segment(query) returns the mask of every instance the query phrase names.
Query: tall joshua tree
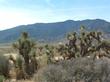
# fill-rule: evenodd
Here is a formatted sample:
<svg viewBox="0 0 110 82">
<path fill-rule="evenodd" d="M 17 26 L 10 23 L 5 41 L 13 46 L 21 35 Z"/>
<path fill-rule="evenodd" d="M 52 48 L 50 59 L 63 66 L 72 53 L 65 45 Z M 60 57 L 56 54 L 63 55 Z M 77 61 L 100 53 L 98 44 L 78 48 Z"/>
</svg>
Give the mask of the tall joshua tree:
<svg viewBox="0 0 110 82">
<path fill-rule="evenodd" d="M 16 43 L 13 44 L 13 47 L 18 50 L 20 56 L 21 54 L 24 59 L 25 66 L 25 70 L 28 75 L 29 73 L 29 69 L 28 71 L 29 67 L 29 63 L 30 57 L 29 55 L 33 48 L 35 48 L 35 43 L 32 41 L 30 39 L 27 32 L 23 32 L 21 35 L 21 36 Z"/>
</svg>

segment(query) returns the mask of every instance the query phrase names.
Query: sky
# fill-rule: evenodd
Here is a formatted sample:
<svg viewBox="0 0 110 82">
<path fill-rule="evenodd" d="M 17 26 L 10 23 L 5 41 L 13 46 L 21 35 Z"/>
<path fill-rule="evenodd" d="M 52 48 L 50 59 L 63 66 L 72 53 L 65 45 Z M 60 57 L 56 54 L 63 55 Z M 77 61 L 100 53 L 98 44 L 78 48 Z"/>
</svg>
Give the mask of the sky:
<svg viewBox="0 0 110 82">
<path fill-rule="evenodd" d="M 103 19 L 109 21 L 110 21 L 110 0 L 0 0 L 0 30 L 8 29 L 19 25 L 23 25 L 37 23 L 45 23 L 56 22 L 68 20 L 77 20 L 94 19 Z"/>
</svg>

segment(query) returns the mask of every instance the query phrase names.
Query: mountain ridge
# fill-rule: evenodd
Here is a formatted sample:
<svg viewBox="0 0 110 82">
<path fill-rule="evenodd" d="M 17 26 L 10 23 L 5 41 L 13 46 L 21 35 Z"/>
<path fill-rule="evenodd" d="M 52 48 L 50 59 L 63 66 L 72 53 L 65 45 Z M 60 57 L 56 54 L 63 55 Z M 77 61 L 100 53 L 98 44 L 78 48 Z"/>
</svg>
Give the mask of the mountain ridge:
<svg viewBox="0 0 110 82">
<path fill-rule="evenodd" d="M 35 40 L 48 42 L 49 41 L 55 41 L 65 38 L 65 37 L 68 32 L 77 31 L 77 33 L 81 25 L 85 25 L 83 26 L 87 27 L 88 30 L 97 30 L 102 31 L 107 34 L 110 34 L 110 22 L 109 22 L 105 20 L 100 19 L 96 19 L 90 20 L 92 19 L 89 19 L 85 20 L 80 20 L 76 21 L 72 20 L 67 20 L 62 22 L 46 23 L 38 23 L 23 25 L 17 26 L 13 28 L 5 30 L 0 31 L 0 35 L 4 35 L 0 37 L 0 43 L 4 43 L 13 42 L 18 39 L 22 31 L 23 33 L 24 31 L 29 33 L 30 36 Z"/>
</svg>

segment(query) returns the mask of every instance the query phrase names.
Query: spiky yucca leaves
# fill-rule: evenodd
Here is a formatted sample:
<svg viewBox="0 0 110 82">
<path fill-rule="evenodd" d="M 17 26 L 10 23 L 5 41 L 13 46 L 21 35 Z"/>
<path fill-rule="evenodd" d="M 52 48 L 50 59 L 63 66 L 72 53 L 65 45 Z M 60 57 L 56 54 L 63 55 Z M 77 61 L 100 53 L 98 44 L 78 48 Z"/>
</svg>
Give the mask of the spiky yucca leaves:
<svg viewBox="0 0 110 82">
<path fill-rule="evenodd" d="M 29 74 L 30 73 L 28 69 L 29 69 L 29 64 L 30 56 L 29 55 L 33 48 L 34 50 L 35 46 L 35 43 L 32 41 L 30 39 L 27 32 L 23 32 L 21 36 L 17 42 L 13 44 L 13 47 L 18 50 L 19 54 L 22 55 L 23 59 L 24 57 L 25 67 L 26 73 Z"/>
<path fill-rule="evenodd" d="M 0 75 L 3 75 L 5 77 L 9 77 L 9 69 L 10 71 L 9 67 L 9 63 L 8 59 L 4 56 L 0 54 Z"/>
</svg>

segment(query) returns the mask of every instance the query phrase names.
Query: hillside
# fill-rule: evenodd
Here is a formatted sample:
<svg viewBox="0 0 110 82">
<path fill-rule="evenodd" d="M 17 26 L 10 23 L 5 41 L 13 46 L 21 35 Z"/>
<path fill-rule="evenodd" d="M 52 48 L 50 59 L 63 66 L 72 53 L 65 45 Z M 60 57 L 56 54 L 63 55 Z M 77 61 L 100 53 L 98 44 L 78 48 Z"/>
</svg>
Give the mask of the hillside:
<svg viewBox="0 0 110 82">
<path fill-rule="evenodd" d="M 108 22 L 104 20 L 99 19 L 96 19 L 92 20 L 84 20 L 80 21 L 68 20 L 63 22 L 49 23 L 37 23 L 33 24 L 25 25 L 18 26 L 13 28 L 1 31 L 0 32 L 0 43 L 7 43 L 15 41 L 19 37 L 21 32 L 25 32 L 24 31 L 29 33 L 32 38 L 39 41 L 57 41 L 63 39 L 68 32 L 74 31 L 78 31 L 81 25 L 82 25 L 86 26 L 88 30 L 99 30 L 105 32 L 106 34 L 110 34 L 110 22 Z"/>
</svg>

